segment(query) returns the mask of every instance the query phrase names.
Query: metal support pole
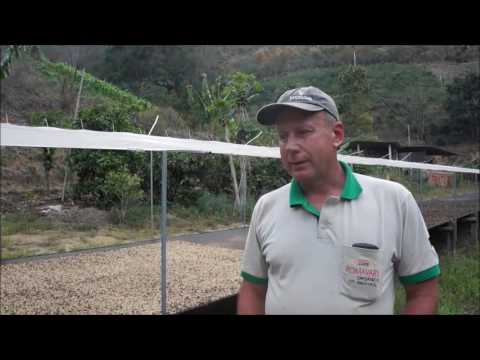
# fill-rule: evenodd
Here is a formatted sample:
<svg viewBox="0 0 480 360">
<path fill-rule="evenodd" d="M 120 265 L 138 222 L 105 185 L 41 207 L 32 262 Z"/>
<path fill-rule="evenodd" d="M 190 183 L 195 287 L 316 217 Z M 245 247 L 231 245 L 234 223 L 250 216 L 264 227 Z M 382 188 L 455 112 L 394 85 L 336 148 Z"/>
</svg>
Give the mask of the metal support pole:
<svg viewBox="0 0 480 360">
<path fill-rule="evenodd" d="M 455 172 L 453 175 L 453 198 L 455 199 L 454 202 L 454 208 L 455 220 L 457 217 L 457 200 L 456 202 L 457 194 L 457 175 Z"/>
<path fill-rule="evenodd" d="M 454 207 L 454 219 L 452 219 L 453 225 L 453 244 L 452 255 L 455 256 L 456 252 L 456 246 L 458 234 L 458 221 L 457 204 L 457 199 L 456 201 L 457 195 L 457 175 L 458 174 L 454 173 L 453 178 L 453 187 Z"/>
<path fill-rule="evenodd" d="M 423 194 L 422 190 L 423 192 L 422 185 L 422 173 L 420 168 L 419 170 L 419 189 L 420 197 L 423 198 Z"/>
<path fill-rule="evenodd" d="M 150 155 L 150 187 L 151 217 L 151 227 L 153 233 L 154 225 L 153 204 L 153 153 L 151 150 Z M 159 115 L 157 115 L 155 120 L 148 134 L 150 136 L 156 125 L 158 121 L 159 117 Z"/>
<path fill-rule="evenodd" d="M 150 194 L 151 214 L 151 226 L 152 234 L 153 236 L 154 224 L 154 219 L 153 200 L 153 153 L 151 150 L 150 155 Z"/>
<path fill-rule="evenodd" d="M 245 156 L 241 156 L 243 157 L 240 157 L 241 177 L 239 186 L 240 204 L 240 211 L 241 223 L 244 224 L 246 223 L 246 217 L 247 195 L 247 165 L 246 163 L 247 161 Z"/>
<path fill-rule="evenodd" d="M 423 212 L 423 201 L 424 201 L 422 185 L 422 174 L 421 169 L 418 169 L 419 175 L 419 206 L 422 212 Z"/>
<path fill-rule="evenodd" d="M 455 256 L 456 254 L 456 250 L 458 238 L 458 219 L 455 218 L 452 222 L 453 231 L 452 236 L 452 255 Z"/>
<path fill-rule="evenodd" d="M 480 205 L 478 201 L 476 202 L 477 206 L 476 211 L 475 234 L 475 238 L 476 248 L 478 252 L 480 249 Z M 475 173 L 474 178 L 475 186 L 475 190 L 477 193 L 477 198 L 479 195 L 479 179 L 480 175 Z M 480 59 L 479 61 L 479 66 L 480 64 Z"/>
<path fill-rule="evenodd" d="M 455 172 L 453 175 L 453 192 L 454 198 L 456 198 L 457 192 L 457 175 Z"/>
<path fill-rule="evenodd" d="M 161 184 L 161 219 L 160 223 L 161 239 L 161 309 L 162 315 L 166 315 L 166 293 L 167 289 L 166 276 L 166 251 L 167 231 L 166 227 L 167 221 L 167 152 L 163 150 L 162 155 L 162 161 Z"/>
</svg>

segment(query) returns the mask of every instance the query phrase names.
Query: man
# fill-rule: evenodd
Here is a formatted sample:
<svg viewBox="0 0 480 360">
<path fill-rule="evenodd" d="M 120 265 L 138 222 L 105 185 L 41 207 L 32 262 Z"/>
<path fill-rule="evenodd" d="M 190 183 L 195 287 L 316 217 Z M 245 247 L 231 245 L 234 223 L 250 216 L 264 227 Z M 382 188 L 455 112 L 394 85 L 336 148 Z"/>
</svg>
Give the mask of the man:
<svg viewBox="0 0 480 360">
<path fill-rule="evenodd" d="M 429 235 L 421 213 L 411 193 L 401 184 L 354 173 L 347 164 L 337 160 L 337 149 L 344 141 L 344 126 L 340 120 L 335 103 L 329 95 L 313 86 L 288 90 L 274 103 L 263 107 L 257 114 L 257 120 L 263 125 L 274 125 L 278 131 L 282 164 L 293 178 L 290 183 L 261 197 L 255 206 L 247 239 L 241 273 L 243 279 L 238 298 L 238 314 L 393 314 L 395 282 L 397 276 L 405 288 L 407 299 L 403 314 L 435 314 L 437 309 L 439 265 L 438 256 L 429 241 Z"/>
</svg>

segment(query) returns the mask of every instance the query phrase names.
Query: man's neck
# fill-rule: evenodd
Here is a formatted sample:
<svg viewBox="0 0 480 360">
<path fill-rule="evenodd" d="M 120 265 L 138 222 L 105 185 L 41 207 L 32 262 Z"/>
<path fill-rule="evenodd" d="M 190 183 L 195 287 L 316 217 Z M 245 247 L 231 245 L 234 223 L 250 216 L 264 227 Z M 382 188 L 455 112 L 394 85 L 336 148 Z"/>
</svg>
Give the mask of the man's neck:
<svg viewBox="0 0 480 360">
<path fill-rule="evenodd" d="M 304 193 L 307 198 L 326 198 L 329 196 L 338 196 L 342 193 L 345 181 L 345 175 L 340 165 L 337 160 L 332 166 L 332 170 L 328 171 L 328 173 L 320 179 L 316 179 L 311 182 L 301 182 L 300 184 Z"/>
</svg>

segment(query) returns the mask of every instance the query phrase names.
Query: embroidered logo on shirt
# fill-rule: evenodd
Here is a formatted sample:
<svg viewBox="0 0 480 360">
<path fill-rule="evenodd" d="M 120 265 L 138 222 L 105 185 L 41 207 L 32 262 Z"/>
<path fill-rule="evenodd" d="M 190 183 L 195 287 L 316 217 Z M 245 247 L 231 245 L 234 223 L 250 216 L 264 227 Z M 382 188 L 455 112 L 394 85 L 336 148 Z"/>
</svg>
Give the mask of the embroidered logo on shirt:
<svg viewBox="0 0 480 360">
<path fill-rule="evenodd" d="M 352 285 L 360 286 L 377 287 L 380 278 L 380 274 L 377 268 L 376 263 L 368 259 L 361 258 L 359 259 L 352 259 L 349 263 L 345 264 L 344 272 L 345 272 L 347 282 Z"/>
</svg>

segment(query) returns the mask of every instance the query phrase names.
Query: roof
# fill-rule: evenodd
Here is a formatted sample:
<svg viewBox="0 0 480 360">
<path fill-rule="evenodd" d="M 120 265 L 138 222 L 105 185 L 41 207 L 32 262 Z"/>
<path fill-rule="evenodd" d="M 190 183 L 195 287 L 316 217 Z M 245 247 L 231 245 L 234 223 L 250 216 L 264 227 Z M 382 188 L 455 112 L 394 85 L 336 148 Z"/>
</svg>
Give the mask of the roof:
<svg viewBox="0 0 480 360">
<path fill-rule="evenodd" d="M 352 141 L 348 147 L 354 149 L 358 145 L 362 148 L 368 150 L 382 150 L 388 153 L 388 146 L 391 145 L 393 150 L 394 149 L 401 153 L 414 152 L 421 152 L 425 151 L 426 155 L 456 156 L 459 154 L 442 148 L 434 146 L 428 145 L 424 145 L 402 146 L 399 142 L 377 141 Z"/>
<path fill-rule="evenodd" d="M 431 155 L 452 156 L 457 156 L 458 154 L 439 147 L 427 145 L 416 145 L 414 146 L 404 146 L 398 149 L 399 152 L 416 152 L 425 151 L 426 155 Z"/>
<path fill-rule="evenodd" d="M 365 148 L 375 150 L 386 149 L 388 153 L 388 146 L 392 144 L 392 148 L 398 148 L 402 147 L 400 143 L 396 142 L 370 141 L 352 141 L 349 146 L 350 148 L 355 147 L 358 145 Z"/>
</svg>

